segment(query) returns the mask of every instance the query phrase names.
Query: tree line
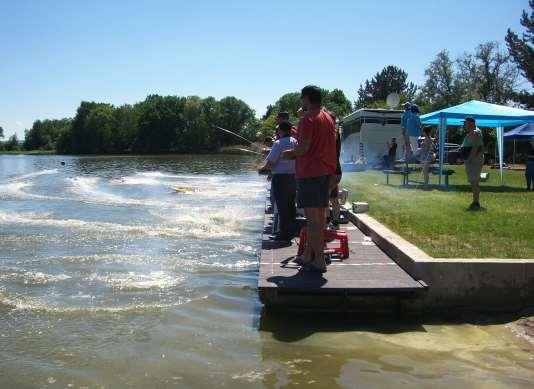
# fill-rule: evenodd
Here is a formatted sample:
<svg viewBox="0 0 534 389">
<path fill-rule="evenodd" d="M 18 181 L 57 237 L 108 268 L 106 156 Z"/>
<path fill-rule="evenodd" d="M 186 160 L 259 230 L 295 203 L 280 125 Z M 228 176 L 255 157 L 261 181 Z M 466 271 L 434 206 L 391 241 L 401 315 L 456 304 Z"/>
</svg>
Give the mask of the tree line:
<svg viewBox="0 0 534 389">
<path fill-rule="evenodd" d="M 53 150 L 61 154 L 121 154 L 126 153 L 149 154 L 172 153 L 205 153 L 214 152 L 223 147 L 240 143 L 239 139 L 216 128 L 221 127 L 235 132 L 246 139 L 253 141 L 260 140 L 273 134 L 275 127 L 274 117 L 279 110 L 287 110 L 294 120 L 300 105 L 299 92 L 285 94 L 272 106 L 268 109 L 268 113 L 260 120 L 256 118 L 254 110 L 242 100 L 231 96 L 217 100 L 213 97 L 201 98 L 197 96 L 170 96 L 150 95 L 143 101 L 133 105 L 114 106 L 110 104 L 84 101 L 78 107 L 74 117 L 55 120 L 36 120 L 30 129 L 26 130 L 24 142 L 20 145 L 15 135 L 3 144 L 4 150 Z M 341 116 L 350 113 L 352 106 L 341 90 L 329 91 L 325 89 L 323 93 L 328 107 Z"/>
<path fill-rule="evenodd" d="M 276 126 L 275 117 L 279 111 L 288 111 L 292 122 L 296 123 L 299 105 L 299 91 L 282 95 L 276 102 L 268 106 L 264 115 L 258 120 L 254 111 L 243 100 L 230 96 L 217 100 L 213 98 L 150 95 L 143 101 L 133 105 L 114 106 L 110 104 L 93 102 L 81 102 L 74 117 L 56 120 L 36 120 L 30 129 L 26 130 L 22 146 L 15 135 L 0 145 L 0 149 L 55 150 L 59 153 L 76 154 L 119 153 L 198 153 L 214 152 L 222 147 L 239 143 L 238 139 L 218 130 L 214 126 L 224 127 L 254 142 L 272 134 Z M 407 72 L 397 66 L 389 65 L 361 84 L 357 92 L 357 100 L 352 104 L 340 89 L 322 90 L 324 106 L 340 118 L 359 108 L 386 108 L 386 96 L 393 91 L 399 93 L 402 101 L 411 101 L 418 104 L 422 113 L 440 109 L 474 99 L 500 104 L 516 104 L 534 110 L 534 1 L 529 0 L 530 13 L 523 11 L 521 23 L 525 30 L 520 36 L 509 29 L 505 38 L 508 51 L 503 50 L 497 42 L 486 42 L 479 45 L 471 52 L 452 58 L 447 50 L 440 51 L 426 68 L 423 84 L 419 86 L 409 81 Z M 461 134 L 453 128 L 450 135 L 456 142 Z M 4 131 L 0 126 L 0 139 Z"/>
</svg>

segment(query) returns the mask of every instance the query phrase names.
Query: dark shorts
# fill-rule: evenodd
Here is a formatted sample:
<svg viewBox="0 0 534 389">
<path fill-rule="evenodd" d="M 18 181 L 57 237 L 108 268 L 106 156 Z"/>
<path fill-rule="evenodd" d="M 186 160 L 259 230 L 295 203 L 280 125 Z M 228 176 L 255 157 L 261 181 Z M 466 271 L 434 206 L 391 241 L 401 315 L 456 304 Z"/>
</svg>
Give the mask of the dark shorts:
<svg viewBox="0 0 534 389">
<path fill-rule="evenodd" d="M 297 204 L 299 208 L 324 208 L 328 207 L 329 201 L 330 175 L 323 176 L 297 179 Z"/>
<path fill-rule="evenodd" d="M 341 174 L 337 174 L 330 176 L 330 186 L 329 184 L 330 198 L 334 199 L 338 197 L 339 189 L 339 185 L 338 185 L 341 180 Z"/>
</svg>

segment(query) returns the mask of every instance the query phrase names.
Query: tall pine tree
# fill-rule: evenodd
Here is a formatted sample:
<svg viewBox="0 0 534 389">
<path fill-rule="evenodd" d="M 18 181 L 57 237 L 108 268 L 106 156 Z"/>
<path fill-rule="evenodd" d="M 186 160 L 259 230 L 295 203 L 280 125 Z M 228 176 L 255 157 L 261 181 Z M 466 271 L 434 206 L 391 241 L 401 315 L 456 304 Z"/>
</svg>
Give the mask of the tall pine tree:
<svg viewBox="0 0 534 389">
<path fill-rule="evenodd" d="M 527 29 L 523 33 L 521 38 L 514 32 L 508 29 L 506 37 L 505 37 L 509 52 L 514 61 L 520 69 L 523 76 L 531 83 L 531 87 L 534 88 L 534 4 L 534 0 L 530 0 L 529 5 L 531 9 L 530 15 L 524 10 L 520 22 Z M 520 103 L 530 108 L 534 108 L 534 93 L 524 90 L 520 92 L 515 94 L 514 98 Z"/>
</svg>

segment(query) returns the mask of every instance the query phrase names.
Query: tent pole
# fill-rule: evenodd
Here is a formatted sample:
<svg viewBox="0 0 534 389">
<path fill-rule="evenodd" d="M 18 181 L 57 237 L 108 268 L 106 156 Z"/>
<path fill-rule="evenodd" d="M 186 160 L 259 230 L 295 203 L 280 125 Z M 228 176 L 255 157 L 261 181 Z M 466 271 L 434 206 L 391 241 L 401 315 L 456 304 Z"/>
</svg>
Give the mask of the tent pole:
<svg viewBox="0 0 534 389">
<path fill-rule="evenodd" d="M 499 157 L 499 165 L 500 171 L 501 185 L 504 185 L 503 168 L 503 140 L 504 142 L 503 133 L 503 127 L 498 125 L 497 130 L 497 142 Z"/>
<path fill-rule="evenodd" d="M 444 158 L 444 146 L 446 137 L 447 125 L 447 118 L 442 114 L 444 113 L 440 113 L 439 128 L 439 157 L 440 161 L 439 170 L 439 185 L 443 184 L 442 183 L 443 168 Z"/>
</svg>

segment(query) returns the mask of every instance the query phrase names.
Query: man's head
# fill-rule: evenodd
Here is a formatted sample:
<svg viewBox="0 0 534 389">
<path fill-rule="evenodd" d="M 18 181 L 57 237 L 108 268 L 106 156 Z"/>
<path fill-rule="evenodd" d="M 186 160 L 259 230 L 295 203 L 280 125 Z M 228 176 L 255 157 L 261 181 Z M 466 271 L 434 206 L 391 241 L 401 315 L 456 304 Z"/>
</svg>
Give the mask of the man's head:
<svg viewBox="0 0 534 389">
<path fill-rule="evenodd" d="M 284 122 L 289 122 L 289 113 L 284 111 L 280 112 L 279 112 L 276 117 L 276 121 L 278 125 Z"/>
<path fill-rule="evenodd" d="M 431 136 L 432 131 L 432 127 L 427 125 L 428 126 L 424 126 L 422 129 L 423 134 L 428 137 Z"/>
<path fill-rule="evenodd" d="M 404 108 L 407 112 L 408 111 L 411 109 L 412 103 L 408 102 L 404 103 Z"/>
<path fill-rule="evenodd" d="M 466 117 L 464 120 L 464 124 L 463 126 L 465 130 L 470 131 L 475 129 L 476 128 L 475 119 L 472 117 Z"/>
<path fill-rule="evenodd" d="M 391 141 L 392 143 L 396 143 L 396 138 L 392 138 Z"/>
<path fill-rule="evenodd" d="M 291 131 L 291 125 L 287 122 L 281 122 L 277 127 L 277 131 L 280 138 L 285 137 L 290 135 Z"/>
<path fill-rule="evenodd" d="M 314 85 L 309 85 L 304 87 L 301 91 L 301 96 L 300 96 L 302 108 L 306 110 L 311 110 L 309 109 L 315 108 L 321 105 L 322 98 L 321 97 L 321 89 Z"/>
</svg>

